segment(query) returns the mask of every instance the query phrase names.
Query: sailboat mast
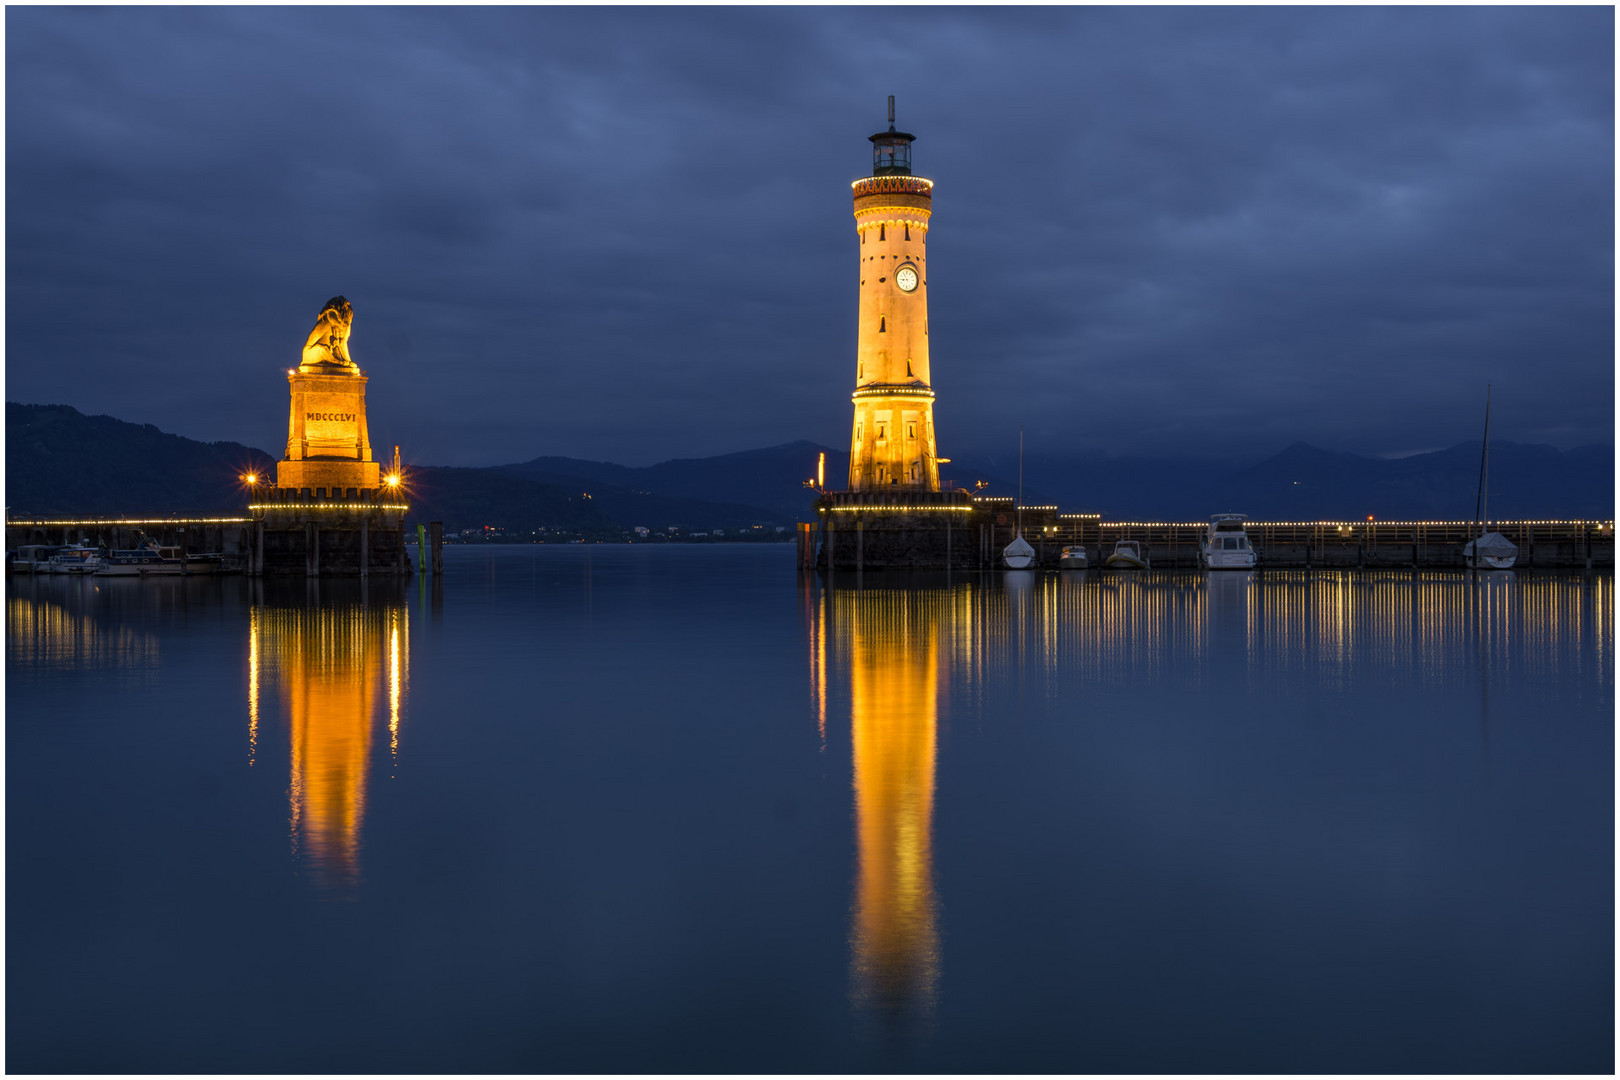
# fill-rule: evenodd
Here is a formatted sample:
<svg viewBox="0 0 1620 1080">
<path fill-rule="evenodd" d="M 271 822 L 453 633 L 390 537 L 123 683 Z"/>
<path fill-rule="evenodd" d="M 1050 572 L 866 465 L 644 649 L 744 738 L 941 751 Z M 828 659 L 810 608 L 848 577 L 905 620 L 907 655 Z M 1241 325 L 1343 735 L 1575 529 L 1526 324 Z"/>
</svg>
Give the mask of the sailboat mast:
<svg viewBox="0 0 1620 1080">
<path fill-rule="evenodd" d="M 1022 427 L 1020 427 L 1020 447 L 1018 497 L 1016 509 L 1017 534 L 1021 538 L 1021 519 L 1022 497 L 1023 469 L 1024 435 Z"/>
<path fill-rule="evenodd" d="M 1481 525 L 1485 508 L 1486 484 L 1486 477 L 1488 466 L 1488 455 L 1491 385 L 1488 383 L 1484 434 L 1482 442 L 1482 454 L 1479 483 L 1476 497 L 1475 528 Z M 1483 531 L 1478 529 L 1475 535 L 1482 535 Z"/>
<path fill-rule="evenodd" d="M 1481 524 L 1482 534 L 1489 529 L 1489 515 L 1488 508 L 1489 486 L 1488 475 L 1490 412 L 1491 387 L 1488 383 L 1487 392 L 1487 405 L 1485 427 L 1480 499 L 1481 503 Z"/>
</svg>

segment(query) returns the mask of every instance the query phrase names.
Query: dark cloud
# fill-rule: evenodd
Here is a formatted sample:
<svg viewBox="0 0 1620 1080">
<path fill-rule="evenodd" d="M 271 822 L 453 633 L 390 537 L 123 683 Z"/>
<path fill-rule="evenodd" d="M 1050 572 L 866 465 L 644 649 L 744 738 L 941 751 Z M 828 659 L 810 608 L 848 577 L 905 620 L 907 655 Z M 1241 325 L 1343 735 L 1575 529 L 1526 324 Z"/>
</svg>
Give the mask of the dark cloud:
<svg viewBox="0 0 1620 1080">
<path fill-rule="evenodd" d="M 855 265 L 848 182 L 865 173 L 885 94 L 896 93 L 919 171 L 938 182 L 931 248 L 931 335 L 942 451 L 963 453 L 1010 444 L 1020 423 L 1048 448 L 1261 454 L 1296 440 L 1380 454 L 1475 437 L 1485 381 L 1494 382 L 1501 436 L 1566 446 L 1613 437 L 1613 12 L 1606 8 L 718 8 L 12 8 L 7 11 L 8 397 L 114 413 L 192 436 L 281 446 L 288 368 L 324 299 L 341 292 L 356 303 L 355 356 L 369 371 L 373 436 L 419 461 L 471 465 L 559 452 L 636 463 L 806 438 L 843 443 L 854 367 Z"/>
</svg>

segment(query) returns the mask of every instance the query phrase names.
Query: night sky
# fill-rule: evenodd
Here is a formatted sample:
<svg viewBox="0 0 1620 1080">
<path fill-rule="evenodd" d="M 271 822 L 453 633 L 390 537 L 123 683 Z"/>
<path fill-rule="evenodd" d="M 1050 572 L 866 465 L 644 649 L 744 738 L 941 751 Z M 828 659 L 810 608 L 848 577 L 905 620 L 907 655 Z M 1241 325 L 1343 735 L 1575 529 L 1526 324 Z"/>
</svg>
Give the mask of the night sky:
<svg viewBox="0 0 1620 1080">
<path fill-rule="evenodd" d="M 1005 452 L 1025 425 L 1033 452 L 1191 453 L 1254 460 L 1297 440 L 1364 454 L 1405 454 L 1478 437 L 1487 380 L 1495 384 L 1493 437 L 1569 447 L 1614 437 L 1614 14 L 1611 8 L 496 8 L 10 8 L 6 10 L 7 400 L 71 405 L 199 438 L 284 448 L 289 368 L 326 298 L 343 293 L 355 306 L 352 356 L 368 373 L 372 441 L 420 464 L 494 464 L 556 453 L 636 464 L 806 440 L 847 444 L 855 363 L 857 255 L 849 182 L 870 172 L 870 143 L 896 94 L 899 128 L 915 133 L 914 171 L 937 182 L 929 254 L 930 338 L 941 454 Z"/>
</svg>

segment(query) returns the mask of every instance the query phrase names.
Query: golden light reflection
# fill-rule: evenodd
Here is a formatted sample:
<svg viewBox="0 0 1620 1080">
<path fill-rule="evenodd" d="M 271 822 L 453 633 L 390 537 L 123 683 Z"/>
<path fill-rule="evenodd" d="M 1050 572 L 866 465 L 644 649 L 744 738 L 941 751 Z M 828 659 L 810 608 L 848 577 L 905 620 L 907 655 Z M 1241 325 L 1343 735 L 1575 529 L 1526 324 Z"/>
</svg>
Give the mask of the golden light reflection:
<svg viewBox="0 0 1620 1080">
<path fill-rule="evenodd" d="M 65 580 L 59 579 L 11 584 L 7 598 L 6 639 L 8 656 L 13 663 L 38 668 L 155 668 L 159 660 L 158 636 L 111 619 L 97 619 L 94 600 L 86 596 L 88 583 L 76 578 Z M 33 594 L 54 589 L 61 601 Z"/>
<path fill-rule="evenodd" d="M 401 709 L 408 679 L 408 610 L 400 604 L 351 604 L 339 606 L 254 606 L 250 626 L 250 724 L 256 744 L 258 716 L 258 665 L 271 668 L 289 736 L 289 833 L 294 855 L 318 886 L 339 895 L 350 895 L 361 880 L 362 831 L 367 807 L 373 735 L 382 684 L 386 678 L 391 755 L 397 758 Z"/>
<path fill-rule="evenodd" d="M 249 766 L 255 763 L 259 725 L 260 675 L 260 610 L 256 607 L 250 609 L 249 672 Z"/>
<path fill-rule="evenodd" d="M 831 590 L 820 613 L 826 620 L 829 607 L 840 660 L 849 674 L 852 755 L 858 865 L 851 936 L 851 995 L 857 1005 L 894 1017 L 931 1015 L 937 1001 L 940 955 L 932 856 L 932 835 L 942 639 L 951 621 L 950 593 L 943 590 Z"/>
<path fill-rule="evenodd" d="M 399 622 L 395 622 L 389 629 L 389 752 L 395 764 L 399 764 L 400 754 L 400 631 Z M 389 612 L 391 616 L 398 612 Z"/>
<path fill-rule="evenodd" d="M 977 578 L 951 589 L 876 585 L 806 589 L 811 705 L 824 736 L 830 684 L 837 714 L 837 691 L 847 673 L 858 860 L 850 931 L 851 997 L 857 1006 L 890 1016 L 928 1016 L 935 1010 L 941 984 L 942 951 L 934 873 L 933 823 L 940 714 L 947 701 L 958 716 L 1004 709 L 1027 693 L 1060 702 L 1078 716 L 1093 689 L 1208 687 L 1212 700 L 1246 708 L 1244 695 L 1223 699 L 1234 674 L 1250 688 L 1281 686 L 1308 702 L 1310 693 L 1337 692 L 1370 681 L 1473 686 L 1485 672 L 1491 684 L 1612 688 L 1614 678 L 1614 579 L 1612 574 L 1465 574 L 1409 571 L 1268 571 L 1224 574 L 1172 572 L 1117 576 L 1094 572 Z M 1096 717 L 1087 722 L 1130 723 L 1130 717 Z"/>
</svg>

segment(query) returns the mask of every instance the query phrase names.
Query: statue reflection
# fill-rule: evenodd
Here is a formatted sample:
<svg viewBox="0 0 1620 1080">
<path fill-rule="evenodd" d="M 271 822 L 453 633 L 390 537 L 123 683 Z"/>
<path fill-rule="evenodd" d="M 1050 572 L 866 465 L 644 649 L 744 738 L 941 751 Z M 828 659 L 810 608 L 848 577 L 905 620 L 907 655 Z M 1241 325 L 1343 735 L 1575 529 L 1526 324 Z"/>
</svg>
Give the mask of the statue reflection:
<svg viewBox="0 0 1620 1080">
<path fill-rule="evenodd" d="M 851 935 L 851 993 L 854 1003 L 893 1020 L 931 1017 L 937 996 L 940 952 L 932 858 L 932 826 L 942 641 L 950 625 L 950 595 L 946 590 L 836 589 L 827 596 L 831 616 L 838 660 L 848 668 L 858 864 Z"/>
<path fill-rule="evenodd" d="M 365 588 L 357 583 L 321 584 L 318 598 L 307 597 L 300 581 L 295 602 L 256 601 L 250 615 L 250 754 L 260 741 L 259 687 L 264 680 L 274 683 L 282 708 L 290 741 L 289 828 L 294 857 L 318 888 L 336 896 L 350 896 L 360 880 L 361 841 L 376 727 L 386 706 L 390 755 L 397 758 L 400 710 L 408 678 L 408 614 L 403 601 L 388 586 Z M 279 582 L 264 586 L 274 597 Z"/>
</svg>

